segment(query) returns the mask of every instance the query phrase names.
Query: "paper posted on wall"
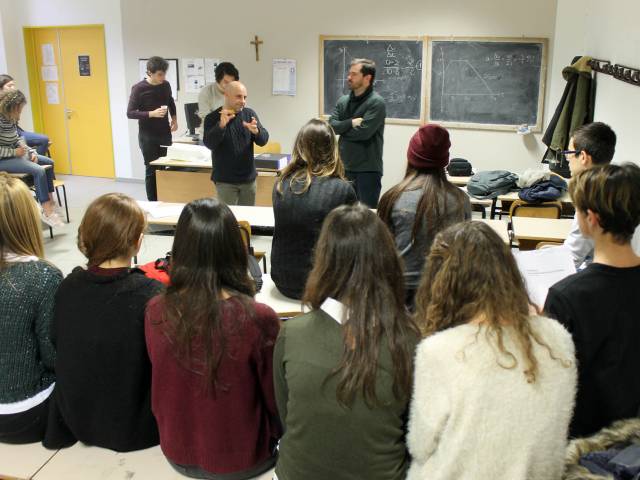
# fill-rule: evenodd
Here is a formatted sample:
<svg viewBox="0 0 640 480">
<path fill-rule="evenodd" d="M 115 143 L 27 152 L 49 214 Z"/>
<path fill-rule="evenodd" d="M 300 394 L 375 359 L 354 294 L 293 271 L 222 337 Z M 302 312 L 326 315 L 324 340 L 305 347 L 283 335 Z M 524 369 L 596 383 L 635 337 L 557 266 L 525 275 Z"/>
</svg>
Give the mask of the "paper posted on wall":
<svg viewBox="0 0 640 480">
<path fill-rule="evenodd" d="M 296 60 L 288 59 L 274 59 L 272 67 L 273 69 L 273 95 L 277 95 L 296 96 Z"/>
</svg>

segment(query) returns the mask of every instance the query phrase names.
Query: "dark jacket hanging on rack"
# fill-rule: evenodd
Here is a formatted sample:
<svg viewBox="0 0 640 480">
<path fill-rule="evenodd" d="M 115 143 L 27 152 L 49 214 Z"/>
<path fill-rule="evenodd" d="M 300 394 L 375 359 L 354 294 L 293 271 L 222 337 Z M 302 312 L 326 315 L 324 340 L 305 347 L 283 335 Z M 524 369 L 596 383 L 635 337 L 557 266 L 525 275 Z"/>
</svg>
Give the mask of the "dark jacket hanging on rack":
<svg viewBox="0 0 640 480">
<path fill-rule="evenodd" d="M 541 141 L 548 147 L 543 158 L 543 162 L 548 162 L 552 171 L 568 178 L 570 175 L 567 162 L 562 158 L 557 161 L 556 156 L 557 152 L 567 149 L 571 134 L 576 128 L 593 121 L 593 109 L 595 101 L 595 81 L 592 77 L 592 69 L 587 63 L 592 57 L 574 57 L 571 65 L 564 68 L 562 72 L 567 83 L 561 99 Z"/>
</svg>

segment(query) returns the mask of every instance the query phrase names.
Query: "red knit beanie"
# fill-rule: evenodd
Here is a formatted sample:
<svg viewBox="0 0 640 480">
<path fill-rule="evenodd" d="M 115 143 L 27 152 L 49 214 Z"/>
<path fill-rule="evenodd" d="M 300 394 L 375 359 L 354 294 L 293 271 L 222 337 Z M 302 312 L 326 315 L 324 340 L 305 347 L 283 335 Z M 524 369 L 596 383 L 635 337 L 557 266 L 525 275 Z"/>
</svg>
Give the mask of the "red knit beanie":
<svg viewBox="0 0 640 480">
<path fill-rule="evenodd" d="M 444 128 L 438 125 L 432 124 L 428 124 L 419 128 L 410 140 L 407 155 L 409 165 L 417 169 L 443 168 L 447 166 L 449 162 L 449 149 L 451 145 L 448 131 Z"/>
</svg>

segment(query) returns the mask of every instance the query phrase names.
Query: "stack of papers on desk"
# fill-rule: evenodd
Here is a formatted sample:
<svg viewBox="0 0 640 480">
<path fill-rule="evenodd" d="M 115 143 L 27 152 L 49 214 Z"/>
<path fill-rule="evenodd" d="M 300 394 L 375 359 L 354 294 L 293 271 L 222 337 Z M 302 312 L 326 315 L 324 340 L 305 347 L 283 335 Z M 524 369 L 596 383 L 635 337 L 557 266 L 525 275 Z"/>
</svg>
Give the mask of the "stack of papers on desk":
<svg viewBox="0 0 640 480">
<path fill-rule="evenodd" d="M 200 145 L 194 145 L 179 143 L 175 143 L 172 145 L 167 147 L 167 153 L 166 157 L 173 160 L 192 161 L 196 162 L 209 161 L 211 160 L 211 153 L 208 148 Z"/>
<path fill-rule="evenodd" d="M 543 308 L 549 288 L 559 281 L 576 272 L 575 267 L 570 250 L 564 246 L 558 246 L 529 251 L 513 251 L 520 271 L 525 280 L 528 293 L 531 301 L 541 308 Z"/>
</svg>

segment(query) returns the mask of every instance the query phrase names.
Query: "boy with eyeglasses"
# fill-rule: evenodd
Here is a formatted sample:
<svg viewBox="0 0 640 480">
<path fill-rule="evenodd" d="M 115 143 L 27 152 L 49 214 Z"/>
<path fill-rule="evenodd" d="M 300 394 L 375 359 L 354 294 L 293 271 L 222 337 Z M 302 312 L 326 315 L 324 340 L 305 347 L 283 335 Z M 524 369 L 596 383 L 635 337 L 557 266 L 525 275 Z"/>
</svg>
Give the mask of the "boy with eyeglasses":
<svg viewBox="0 0 640 480">
<path fill-rule="evenodd" d="M 568 146 L 569 150 L 562 151 L 568 162 L 572 178 L 582 171 L 597 166 L 609 164 L 614 156 L 616 141 L 616 135 L 609 125 L 601 122 L 594 122 L 577 128 L 573 133 Z M 575 267 L 580 268 L 584 263 L 589 264 L 593 260 L 594 244 L 593 240 L 583 235 L 580 230 L 576 215 L 570 232 L 564 243 L 571 251 Z M 640 254 L 640 229 L 636 229 L 631 243 L 636 254 Z"/>
</svg>

